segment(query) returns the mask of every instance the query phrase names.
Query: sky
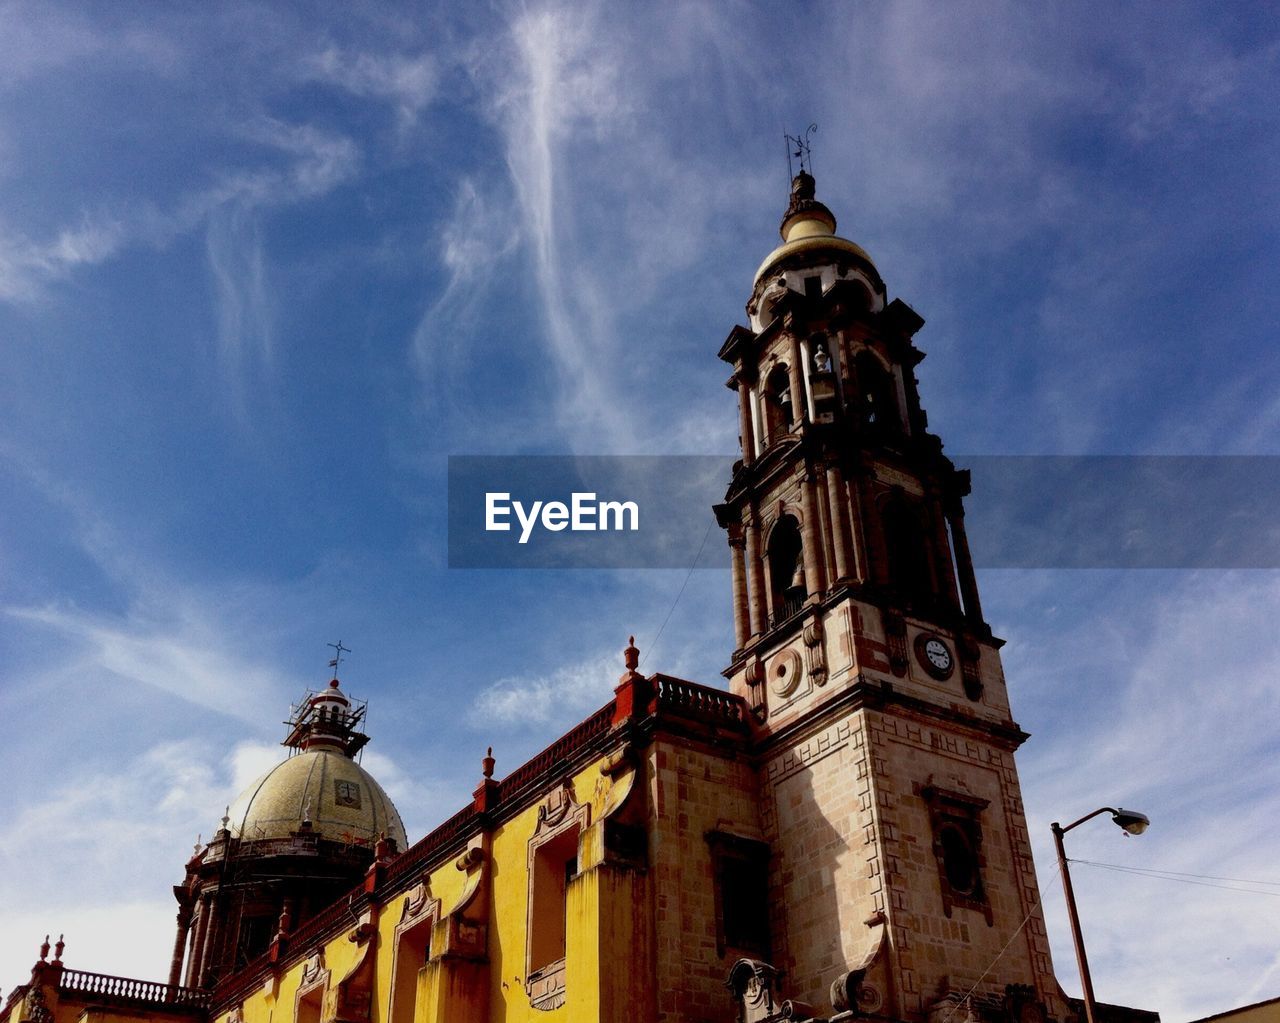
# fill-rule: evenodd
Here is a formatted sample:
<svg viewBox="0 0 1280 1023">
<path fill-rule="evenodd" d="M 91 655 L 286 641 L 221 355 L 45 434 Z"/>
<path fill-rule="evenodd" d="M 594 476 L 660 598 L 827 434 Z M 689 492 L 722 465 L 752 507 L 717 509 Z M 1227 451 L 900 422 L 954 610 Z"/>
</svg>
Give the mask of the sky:
<svg viewBox="0 0 1280 1023">
<path fill-rule="evenodd" d="M 24 982 L 45 932 L 66 933 L 71 967 L 157 979 L 166 975 L 182 864 L 242 786 L 277 760 L 289 703 L 327 679 L 328 642 L 345 641 L 344 688 L 370 703 L 367 766 L 391 793 L 414 840 L 466 802 L 490 743 L 504 775 L 610 697 L 631 633 L 651 670 L 718 685 L 733 642 L 727 571 L 449 570 L 446 557 L 446 457 L 461 454 L 725 454 L 735 447 L 738 415 L 716 350 L 743 312 L 757 263 L 775 244 L 789 184 L 782 136 L 811 124 L 817 194 L 875 260 L 890 291 L 923 315 L 921 397 L 950 455 L 1280 455 L 1280 176 L 1280 23 L 1267 4 L 627 4 L 529 0 L 519 4 L 0 4 L 0 768 L 0 988 Z M 1097 820 L 1069 835 L 1075 883 L 1099 999 L 1157 1009 L 1172 1023 L 1280 994 L 1277 822 L 1280 817 L 1280 575 L 1273 571 L 1025 570 L 980 573 L 985 614 L 1000 637 L 1016 721 L 1033 735 L 1018 760 L 1059 979 L 1079 991 L 1048 826 L 1108 804 L 1143 809 L 1154 823 L 1139 839 Z"/>
</svg>

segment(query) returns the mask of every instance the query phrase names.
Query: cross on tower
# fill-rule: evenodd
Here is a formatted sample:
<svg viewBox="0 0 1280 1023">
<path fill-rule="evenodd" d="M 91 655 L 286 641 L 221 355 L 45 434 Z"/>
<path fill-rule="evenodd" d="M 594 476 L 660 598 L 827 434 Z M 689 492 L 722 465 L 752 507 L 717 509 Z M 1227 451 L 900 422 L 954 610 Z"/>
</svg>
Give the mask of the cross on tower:
<svg viewBox="0 0 1280 1023">
<path fill-rule="evenodd" d="M 335 657 L 329 661 L 329 666 L 333 671 L 335 678 L 337 675 L 337 671 L 342 659 L 341 655 L 345 652 L 351 652 L 350 648 L 345 647 L 340 639 L 336 644 L 331 643 L 326 644 L 335 650 Z"/>
<path fill-rule="evenodd" d="M 802 135 L 793 136 L 783 133 L 787 146 L 788 169 L 789 179 L 794 177 L 793 158 L 798 161 L 800 173 L 812 174 L 812 166 L 809 136 L 817 130 L 817 123 L 811 123 Z"/>
</svg>

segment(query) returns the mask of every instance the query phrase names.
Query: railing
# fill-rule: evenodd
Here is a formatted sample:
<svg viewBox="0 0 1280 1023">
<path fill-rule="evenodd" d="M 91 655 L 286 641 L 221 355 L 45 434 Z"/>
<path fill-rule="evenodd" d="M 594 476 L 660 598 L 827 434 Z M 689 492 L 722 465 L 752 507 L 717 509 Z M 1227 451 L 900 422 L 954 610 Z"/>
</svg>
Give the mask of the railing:
<svg viewBox="0 0 1280 1023">
<path fill-rule="evenodd" d="M 63 970 L 57 987 L 60 993 L 87 995 L 108 1000 L 199 1009 L 205 1008 L 209 1001 L 209 994 L 205 991 L 159 982 L 127 978 L 75 970 Z"/>
<path fill-rule="evenodd" d="M 390 886 L 405 876 L 428 866 L 441 851 L 472 831 L 477 814 L 473 803 L 469 803 L 460 811 L 388 864 L 384 876 L 383 886 Z"/>
<path fill-rule="evenodd" d="M 613 705 L 611 701 L 539 754 L 524 764 L 501 782 L 501 799 L 505 802 L 527 785 L 541 778 L 549 772 L 565 767 L 570 758 L 592 740 L 608 732 L 612 721 Z"/>
<path fill-rule="evenodd" d="M 672 710 L 685 716 L 707 718 L 740 727 L 746 720 L 745 705 L 741 698 L 728 692 L 659 674 L 656 678 L 658 704 L 660 708 Z"/>
</svg>

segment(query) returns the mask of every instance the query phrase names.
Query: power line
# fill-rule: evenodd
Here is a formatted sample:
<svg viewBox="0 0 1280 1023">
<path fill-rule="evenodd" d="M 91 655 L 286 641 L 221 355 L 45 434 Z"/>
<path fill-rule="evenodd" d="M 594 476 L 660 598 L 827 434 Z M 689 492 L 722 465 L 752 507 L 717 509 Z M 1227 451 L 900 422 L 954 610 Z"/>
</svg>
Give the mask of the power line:
<svg viewBox="0 0 1280 1023">
<path fill-rule="evenodd" d="M 967 992 L 950 1009 L 941 1023 L 948 1023 L 956 1010 L 966 1003 L 973 993 L 992 970 L 1037 911 L 1043 901 L 1044 890 L 1042 887 L 1037 898 L 1018 927 Z M 1060 864 L 1049 882 L 1049 886 L 1053 886 L 1058 880 L 1062 869 Z"/>
<path fill-rule="evenodd" d="M 698 553 L 694 554 L 694 561 L 686 574 L 684 583 L 680 583 L 680 593 L 676 593 L 676 599 L 671 601 L 671 609 L 658 628 L 658 632 L 640 657 L 641 666 L 649 655 L 649 651 L 658 646 L 658 641 L 662 636 L 662 630 L 667 628 L 667 623 L 676 612 L 676 605 L 685 594 L 685 586 L 689 585 L 689 581 L 694 573 L 694 568 L 698 567 L 698 560 L 703 554 L 703 548 L 707 546 L 707 539 L 712 533 L 712 526 L 716 525 L 716 520 L 712 519 L 707 525 L 707 530 L 703 535 L 703 541 L 698 546 Z"/>
<path fill-rule="evenodd" d="M 1069 862 L 1097 867 L 1114 871 L 1180 883 L 1257 895 L 1280 897 L 1280 891 L 1269 891 L 1252 888 L 1235 887 L 1231 885 L 1219 884 L 1206 880 L 1195 880 L 1196 875 L 1178 875 L 1171 872 L 1163 872 L 1119 865 L 1107 864 L 1084 860 L 1072 860 Z M 1252 881 L 1241 879 L 1225 879 L 1247 884 L 1271 885 L 1275 882 Z"/>
<path fill-rule="evenodd" d="M 1128 870 L 1142 870 L 1153 874 L 1167 875 L 1173 878 L 1193 878 L 1204 880 L 1222 881 L 1280 887 L 1280 881 L 1270 881 L 1254 879 L 1247 879 L 1171 871 L 1154 868 L 1141 868 L 1102 863 L 1094 861 L 1082 860 L 1070 860 L 1082 864 L 1105 867 L 1115 867 Z"/>
</svg>

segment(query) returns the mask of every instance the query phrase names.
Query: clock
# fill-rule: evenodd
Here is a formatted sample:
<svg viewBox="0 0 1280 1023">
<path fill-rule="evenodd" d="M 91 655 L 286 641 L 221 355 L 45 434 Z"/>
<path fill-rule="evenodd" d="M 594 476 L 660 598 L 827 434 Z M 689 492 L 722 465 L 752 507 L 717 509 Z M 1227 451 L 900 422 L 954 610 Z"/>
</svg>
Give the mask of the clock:
<svg viewBox="0 0 1280 1023">
<path fill-rule="evenodd" d="M 946 680 L 952 673 L 955 661 L 952 651 L 942 639 L 935 635 L 921 634 L 917 639 L 915 645 L 917 657 L 923 667 L 930 675 L 939 680 Z"/>
</svg>

